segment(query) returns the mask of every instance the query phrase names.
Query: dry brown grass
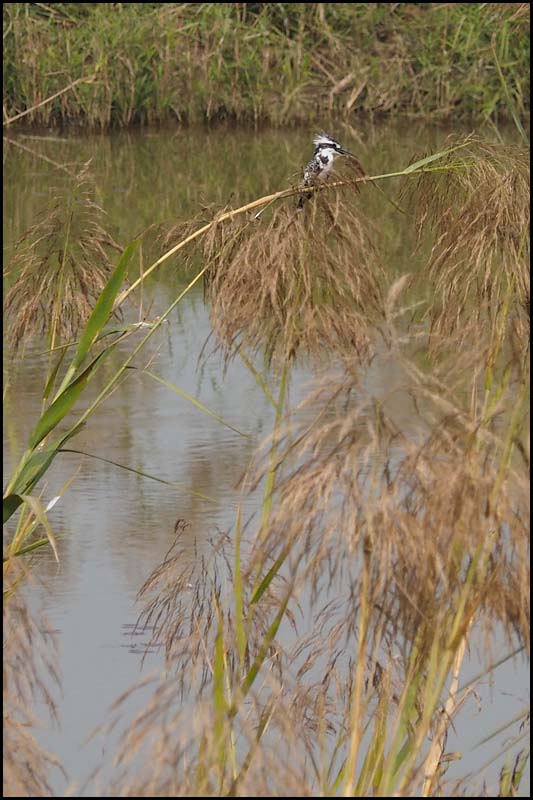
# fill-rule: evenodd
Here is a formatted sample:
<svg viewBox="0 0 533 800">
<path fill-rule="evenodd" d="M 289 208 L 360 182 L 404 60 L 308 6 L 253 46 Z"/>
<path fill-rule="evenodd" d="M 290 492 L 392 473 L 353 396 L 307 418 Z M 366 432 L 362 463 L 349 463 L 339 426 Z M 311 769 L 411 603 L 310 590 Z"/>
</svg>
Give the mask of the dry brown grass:
<svg viewBox="0 0 533 800">
<path fill-rule="evenodd" d="M 113 266 L 109 251 L 122 250 L 104 227 L 105 212 L 94 201 L 94 192 L 88 172 L 86 168 L 65 188 L 59 189 L 50 205 L 15 244 L 14 254 L 7 271 L 7 276 L 13 275 L 16 279 L 5 297 L 6 331 L 8 342 L 15 348 L 35 334 L 47 335 L 52 345 L 72 339 L 91 314 L 96 300 L 104 286 Z"/>
<path fill-rule="evenodd" d="M 52 720 L 56 718 L 55 694 L 60 682 L 57 670 L 55 647 L 51 633 L 44 620 L 38 619 L 34 610 L 30 610 L 24 600 L 21 589 L 17 589 L 16 593 L 4 600 L 3 621 L 3 645 L 4 659 L 3 682 L 3 793 L 5 797 L 42 797 L 53 796 L 48 777 L 52 768 L 60 768 L 59 762 L 37 742 L 31 730 L 40 724 L 31 710 L 39 702 L 45 705 Z"/>
<path fill-rule="evenodd" d="M 277 472 L 285 475 L 276 490 L 270 524 L 257 535 L 252 521 L 244 531 L 240 553 L 246 651 L 240 654 L 236 586 L 235 539 L 220 533 L 201 553 L 192 550 L 182 525 L 177 547 L 147 581 L 140 596 L 148 602 L 142 619 L 155 628 L 154 640 L 166 647 L 166 675 L 154 684 L 152 699 L 131 725 L 118 753 L 121 771 L 114 788 L 119 796 L 313 796 L 330 793 L 338 770 L 349 787 L 351 748 L 357 753 L 366 734 L 372 745 L 352 779 L 377 797 L 393 778 L 400 796 L 416 794 L 425 780 L 432 793 L 445 792 L 446 734 L 472 690 L 458 691 L 459 677 L 472 638 L 482 643 L 488 667 L 494 637 L 503 630 L 511 648 L 529 647 L 529 543 L 528 448 L 522 433 L 524 388 L 528 380 L 517 360 L 496 404 L 487 409 L 482 392 L 486 352 L 454 348 L 449 336 L 450 355 L 427 370 L 427 332 L 405 330 L 394 309 L 404 282 L 395 285 L 386 300 L 386 335 L 380 348 L 402 364 L 402 379 L 380 398 L 372 392 L 358 358 L 348 360 L 342 375 L 329 376 L 291 416 L 281 442 L 276 438 Z M 416 758 L 403 775 L 387 778 L 388 757 L 402 714 L 409 722 Z M 288 596 L 288 619 L 271 642 L 251 691 L 244 697 L 242 680 L 258 655 L 270 624 Z M 225 711 L 218 710 L 212 687 L 217 683 L 217 646 L 223 642 Z M 397 398 L 410 399 L 410 426 L 404 429 L 393 417 Z M 259 579 L 274 567 L 276 577 L 262 597 L 253 601 Z M 436 673 L 450 681 L 441 701 L 431 697 Z M 272 466 L 268 453 L 268 465 L 245 484 L 251 490 Z"/>
<path fill-rule="evenodd" d="M 477 558 L 486 563 L 479 600 L 488 633 L 501 624 L 510 637 L 529 647 L 529 561 L 529 445 L 527 437 L 529 366 L 519 349 L 506 349 L 497 355 L 494 381 L 487 389 L 486 370 L 494 349 L 490 334 L 465 341 L 462 329 L 453 336 L 447 331 L 437 344 L 438 358 L 432 357 L 425 325 L 406 324 L 411 310 L 397 308 L 407 280 L 402 278 L 393 285 L 384 303 L 385 315 L 376 346 L 384 371 L 390 357 L 397 379 L 385 392 L 376 389 L 356 359 L 346 360 L 342 376 L 329 376 L 291 416 L 283 443 L 276 442 L 276 457 L 286 474 L 274 503 L 275 510 L 268 536 L 257 543 L 255 558 L 264 559 L 266 550 L 273 561 L 285 549 L 291 550 L 292 580 L 298 574 L 307 587 L 319 587 L 325 579 L 332 585 L 366 558 L 373 571 L 372 585 L 380 615 L 387 606 L 394 638 L 412 639 L 424 620 L 431 629 L 443 598 L 452 603 L 464 584 L 467 565 Z M 404 418 L 395 419 L 395 408 L 407 408 L 410 417 L 407 428 Z M 250 487 L 263 477 L 261 470 Z"/>
<path fill-rule="evenodd" d="M 487 144 L 470 138 L 468 146 L 460 150 L 460 159 L 454 152 L 433 172 L 425 173 L 407 185 L 405 200 L 415 215 L 417 231 L 421 240 L 431 234 L 434 238 L 428 269 L 434 288 L 430 309 L 432 327 L 440 341 L 457 331 L 473 320 L 483 328 L 487 326 L 498 336 L 509 321 L 518 324 L 523 348 L 527 347 L 529 327 L 530 276 L 529 269 L 530 179 L 529 153 L 526 149 Z"/>
<path fill-rule="evenodd" d="M 369 229 L 350 187 L 344 187 L 344 191 L 322 192 L 306 204 L 303 213 L 295 212 L 294 199 L 275 209 L 270 218 L 215 227 L 205 241 L 205 258 L 212 263 L 206 284 L 208 297 L 212 304 L 211 316 L 214 330 L 228 356 L 241 344 L 253 352 L 263 347 L 268 361 L 285 364 L 299 355 L 304 359 L 319 360 L 330 350 L 369 355 L 369 326 L 381 309 L 379 281 L 381 270 Z"/>
</svg>

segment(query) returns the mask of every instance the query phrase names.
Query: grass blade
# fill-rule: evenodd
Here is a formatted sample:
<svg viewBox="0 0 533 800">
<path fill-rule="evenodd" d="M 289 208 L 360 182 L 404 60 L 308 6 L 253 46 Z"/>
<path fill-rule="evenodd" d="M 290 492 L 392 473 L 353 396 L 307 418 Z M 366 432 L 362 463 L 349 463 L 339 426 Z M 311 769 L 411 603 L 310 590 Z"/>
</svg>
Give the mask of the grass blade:
<svg viewBox="0 0 533 800">
<path fill-rule="evenodd" d="M 292 587 L 287 593 L 275 618 L 268 630 L 261 645 L 257 656 L 242 682 L 241 689 L 241 697 L 244 699 L 255 680 L 260 669 L 264 662 L 271 644 L 278 630 L 286 610 L 290 598 L 292 593 Z M 237 712 L 237 708 L 233 705 L 231 710 L 233 715 Z"/>
<path fill-rule="evenodd" d="M 286 547 L 262 580 L 257 588 L 254 592 L 251 601 L 252 606 L 257 603 L 268 587 L 276 575 L 278 574 L 281 567 L 286 558 L 290 548 Z"/>
<path fill-rule="evenodd" d="M 526 720 L 530 713 L 530 708 L 528 707 L 518 713 L 518 714 L 495 730 L 476 744 L 474 750 L 490 741 L 517 723 Z"/>
<path fill-rule="evenodd" d="M 226 421 L 220 416 L 184 390 L 147 370 L 143 370 L 144 374 L 146 374 L 156 381 L 170 389 L 177 394 L 185 398 L 201 410 L 225 426 L 241 436 L 250 438 L 251 435 L 243 432 L 236 428 Z"/>
<path fill-rule="evenodd" d="M 234 586 L 235 608 L 236 640 L 239 659 L 239 671 L 243 670 L 246 648 L 246 636 L 244 628 L 244 608 L 243 587 L 241 565 L 241 540 L 242 532 L 241 507 L 239 503 L 236 524 L 235 555 Z"/>
<path fill-rule="evenodd" d="M 108 320 L 112 310 L 115 299 L 124 281 L 127 269 L 130 261 L 139 244 L 137 240 L 126 247 L 114 271 L 99 297 L 83 332 L 75 355 L 56 396 L 56 399 L 69 384 L 73 376 L 82 364 L 96 338 Z"/>
<path fill-rule="evenodd" d="M 223 623 L 220 610 L 218 607 L 218 627 L 215 644 L 215 655 L 213 667 L 213 699 L 214 721 L 214 732 L 217 754 L 217 763 L 220 770 L 220 780 L 222 781 L 226 757 L 225 753 L 224 734 L 224 725 L 226 710 L 226 701 L 224 691 L 224 677 L 225 673 L 224 656 Z"/>
<path fill-rule="evenodd" d="M 23 502 L 23 498 L 18 494 L 12 493 L 3 498 L 3 523 L 4 525 L 20 506 Z"/>
<path fill-rule="evenodd" d="M 39 444 L 57 425 L 67 414 L 76 402 L 92 376 L 96 368 L 103 358 L 108 355 L 114 345 L 112 344 L 96 356 L 88 367 L 60 393 L 41 417 L 36 426 L 30 438 L 29 445 L 30 450 L 36 448 Z"/>
<path fill-rule="evenodd" d="M 468 138 L 455 146 L 442 151 L 437 152 L 411 164 L 403 170 L 403 174 L 407 175 L 420 169 L 435 161 L 440 160 L 451 153 L 466 146 L 469 142 Z"/>
<path fill-rule="evenodd" d="M 214 503 L 217 501 L 213 498 L 188 488 L 178 483 L 169 481 L 109 459 L 79 450 L 60 447 L 57 452 L 68 453 L 73 453 L 81 455 L 101 461 L 146 478 L 159 482 L 177 489 L 181 492 L 194 496 L 206 501 Z"/>
<path fill-rule="evenodd" d="M 58 372 L 63 361 L 66 350 L 62 350 L 60 354 L 55 366 L 52 370 L 45 387 L 43 394 L 43 400 L 46 401 L 51 393 L 57 377 Z"/>
<path fill-rule="evenodd" d="M 3 564 L 10 560 L 9 559 L 21 556 L 27 554 L 50 543 L 48 537 L 45 537 L 25 546 L 6 556 L 3 557 Z"/>
<path fill-rule="evenodd" d="M 24 502 L 28 505 L 36 518 L 44 527 L 56 560 L 59 564 L 59 560 L 55 536 L 51 527 L 46 513 L 39 499 L 31 495 L 23 495 L 22 498 Z"/>
<path fill-rule="evenodd" d="M 11 481 L 6 492 L 5 499 L 10 495 L 16 494 L 21 495 L 31 492 L 33 488 L 38 481 L 46 472 L 57 453 L 63 444 L 79 432 L 84 426 L 85 422 L 78 422 L 72 429 L 53 443 L 45 448 L 41 448 L 32 452 L 28 451 L 25 455 L 15 475 Z M 12 513 L 4 517 L 4 524 L 16 509 L 12 507 L 13 500 L 6 509 Z"/>
</svg>

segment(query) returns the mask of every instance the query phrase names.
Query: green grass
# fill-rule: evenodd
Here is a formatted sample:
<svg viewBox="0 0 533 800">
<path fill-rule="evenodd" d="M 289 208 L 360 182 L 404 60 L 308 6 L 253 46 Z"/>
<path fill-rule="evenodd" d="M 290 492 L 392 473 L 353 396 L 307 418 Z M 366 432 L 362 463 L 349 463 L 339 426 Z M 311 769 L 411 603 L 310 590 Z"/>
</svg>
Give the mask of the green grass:
<svg viewBox="0 0 533 800">
<path fill-rule="evenodd" d="M 101 3 L 97 4 L 66 3 L 48 4 L 13 3 L 4 5 L 4 120 L 21 116 L 25 124 L 39 126 L 76 124 L 94 129 L 169 122 L 189 123 L 228 120 L 254 124 L 290 125 L 324 119 L 327 114 L 350 119 L 358 112 L 417 115 L 440 119 L 473 118 L 495 122 L 507 118 L 522 126 L 529 109 L 529 4 L 264 3 L 260 4 Z"/>
</svg>

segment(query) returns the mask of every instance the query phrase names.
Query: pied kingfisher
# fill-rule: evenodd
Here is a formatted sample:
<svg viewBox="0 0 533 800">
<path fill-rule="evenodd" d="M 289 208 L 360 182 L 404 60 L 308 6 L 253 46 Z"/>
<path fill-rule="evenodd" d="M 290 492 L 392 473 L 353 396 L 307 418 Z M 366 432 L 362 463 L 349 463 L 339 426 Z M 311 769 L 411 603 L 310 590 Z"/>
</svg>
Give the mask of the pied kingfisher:
<svg viewBox="0 0 533 800">
<path fill-rule="evenodd" d="M 340 155 L 344 155 L 356 158 L 353 154 L 346 150 L 332 137 L 324 133 L 315 135 L 314 140 L 315 149 L 312 158 L 304 169 L 303 182 L 303 187 L 315 186 L 327 179 L 336 158 Z M 299 209 L 303 208 L 306 199 L 312 198 L 312 193 L 307 194 L 301 194 L 296 207 Z"/>
</svg>

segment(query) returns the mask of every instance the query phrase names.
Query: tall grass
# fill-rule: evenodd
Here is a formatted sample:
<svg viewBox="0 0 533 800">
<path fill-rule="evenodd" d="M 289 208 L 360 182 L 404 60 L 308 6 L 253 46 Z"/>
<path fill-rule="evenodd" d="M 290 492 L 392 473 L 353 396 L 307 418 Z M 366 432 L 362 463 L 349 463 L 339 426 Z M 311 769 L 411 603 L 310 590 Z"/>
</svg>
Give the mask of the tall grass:
<svg viewBox="0 0 533 800">
<path fill-rule="evenodd" d="M 450 172 L 424 173 L 406 187 L 406 200 L 415 217 L 419 237 L 432 232 L 434 239 L 428 270 L 435 294 L 431 309 L 432 327 L 438 334 L 451 334 L 460 327 L 466 332 L 474 314 L 478 328 L 483 319 L 490 319 L 494 334 L 501 329 L 497 319 L 525 321 L 529 312 L 530 287 L 528 230 L 530 210 L 528 176 L 529 151 L 515 148 L 509 151 L 503 146 L 489 146 L 471 138 L 457 160 L 455 152 L 447 155 Z M 527 339 L 527 326 L 519 335 Z"/>
<path fill-rule="evenodd" d="M 21 567 L 19 562 L 8 578 L 4 574 L 3 638 L 3 795 L 9 797 L 40 797 L 53 796 L 49 781 L 50 772 L 61 768 L 58 760 L 38 743 L 33 730 L 43 724 L 45 714 L 52 720 L 57 720 L 56 700 L 60 685 L 57 654 L 53 635 L 47 623 L 35 609 L 30 609 L 19 586 L 27 577 Z M 39 702 L 44 709 L 38 720 L 34 708 Z"/>
<path fill-rule="evenodd" d="M 4 124 L 19 118 L 32 125 L 76 124 L 98 129 L 174 121 L 182 123 L 225 120 L 283 125 L 323 118 L 329 112 L 348 118 L 359 112 L 406 114 L 443 119 L 473 116 L 480 120 L 514 119 L 521 126 L 529 109 L 529 4 L 513 4 L 261 3 L 52 4 L 12 3 L 4 5 Z"/>
<path fill-rule="evenodd" d="M 523 463 L 511 468 L 505 438 L 515 434 L 513 388 L 504 397 L 511 407 L 502 430 L 496 413 L 487 420 L 481 399 L 472 406 L 464 394 L 465 377 L 480 370 L 479 351 L 451 357 L 429 378 L 408 355 L 411 342 L 394 336 L 395 357 L 405 358 L 406 380 L 393 391 L 417 397 L 410 431 L 402 431 L 365 387 L 358 362 L 336 380 L 331 375 L 299 410 L 292 409 L 282 442 L 276 442 L 279 476 L 268 526 L 236 523 L 235 539 L 220 538 L 209 561 L 185 566 L 180 535 L 174 550 L 147 581 L 140 594 L 147 606 L 140 623 L 155 627 L 153 642 L 166 644 L 166 676 L 156 685 L 151 702 L 131 722 L 118 755 L 119 775 L 114 790 L 128 796 L 287 796 L 434 796 L 467 792 L 476 797 L 475 778 L 459 787 L 443 779 L 451 755 L 445 745 L 452 726 L 461 741 L 461 710 L 472 701 L 476 686 L 462 677 L 472 642 L 483 642 L 486 675 L 495 671 L 490 654 L 502 629 L 511 653 L 529 647 L 528 482 Z"/>
<path fill-rule="evenodd" d="M 520 150 L 489 148 L 468 136 L 387 175 L 348 177 L 315 190 L 303 213 L 296 212 L 298 186 L 213 215 L 204 225 L 187 230 L 138 279 L 120 292 L 136 246 L 126 248 L 83 328 L 64 374 L 54 369 L 46 382 L 44 409 L 4 495 L 5 520 L 19 512 L 18 527 L 5 553 L 4 576 L 28 552 L 28 533 L 41 523 L 55 545 L 35 489 L 69 439 L 92 418 L 165 319 L 203 277 L 211 306 L 215 333 L 226 357 L 242 357 L 255 375 L 258 355 L 279 368 L 279 395 L 260 382 L 276 411 L 272 435 L 243 480 L 243 493 L 263 485 L 263 502 L 257 518 L 243 519 L 239 509 L 233 531 L 214 542 L 209 559 L 183 566 L 184 525 L 178 525 L 176 545 L 140 591 L 146 607 L 139 622 L 154 628 L 153 642 L 166 646 L 165 672 L 147 705 L 129 725 L 117 753 L 117 773 L 110 790 L 121 796 L 400 796 L 476 792 L 474 783 L 446 784 L 445 771 L 452 758 L 445 741 L 476 686 L 462 678 L 472 644 L 482 642 L 484 677 L 499 668 L 493 654 L 496 637 L 503 634 L 508 657 L 529 649 L 529 595 L 528 446 L 525 434 L 529 373 L 527 340 L 516 333 L 528 329 L 526 254 L 528 214 L 526 187 L 529 166 Z M 414 316 L 406 298 L 408 275 L 391 284 L 379 261 L 379 241 L 361 210 L 367 185 L 395 177 L 408 184 L 406 222 L 433 241 L 427 270 L 435 290 L 425 309 L 432 324 Z M 204 264 L 105 381 L 103 389 L 71 422 L 69 415 L 110 350 L 134 332 L 130 325 L 102 339 L 111 316 L 145 279 L 178 253 L 196 250 Z M 291 368 L 298 358 L 318 362 L 335 357 L 339 368 L 297 409 L 288 405 Z M 370 389 L 365 370 L 369 360 L 390 357 L 401 367 L 403 379 L 380 397 Z M 501 792 L 517 791 L 526 758 L 521 752 L 512 771 L 502 759 Z M 399 393 L 413 405 L 407 429 L 394 421 L 391 400 Z M 130 690 L 115 705 L 119 716 Z"/>
<path fill-rule="evenodd" d="M 102 291 L 112 269 L 110 252 L 120 252 L 121 248 L 105 228 L 105 212 L 96 204 L 87 165 L 67 186 L 57 190 L 54 198 L 15 245 L 15 254 L 5 275 L 13 283 L 5 298 L 4 309 L 6 313 L 9 345 L 16 348 L 37 333 L 47 337 L 51 348 L 74 337 L 90 316 L 95 302 Z"/>
</svg>

